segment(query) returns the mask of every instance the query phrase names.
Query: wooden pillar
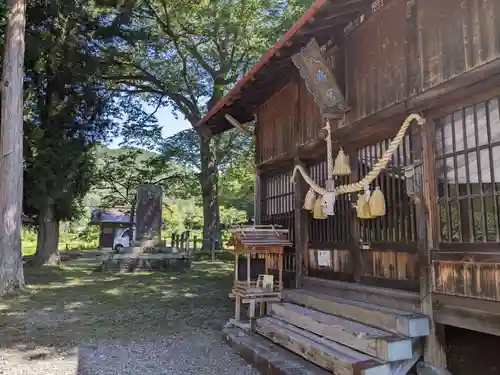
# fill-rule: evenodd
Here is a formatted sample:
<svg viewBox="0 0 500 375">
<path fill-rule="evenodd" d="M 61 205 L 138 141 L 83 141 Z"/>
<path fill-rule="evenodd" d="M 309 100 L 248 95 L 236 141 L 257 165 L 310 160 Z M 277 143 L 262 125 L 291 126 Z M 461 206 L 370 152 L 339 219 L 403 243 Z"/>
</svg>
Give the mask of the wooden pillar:
<svg viewBox="0 0 500 375">
<path fill-rule="evenodd" d="M 238 271 L 239 255 L 236 251 L 235 253 L 235 257 L 234 274 L 234 281 L 233 286 L 234 288 L 237 286 L 238 278 L 239 278 Z"/>
<path fill-rule="evenodd" d="M 262 192 L 261 175 L 261 171 L 257 169 L 256 174 L 256 178 L 254 188 L 254 223 L 257 224 L 261 224 L 262 220 Z"/>
<path fill-rule="evenodd" d="M 423 163 L 415 169 L 415 193 L 420 268 L 420 284 L 421 306 L 422 312 L 428 316 L 430 321 L 430 331 L 429 336 L 425 338 L 424 359 L 427 363 L 444 368 L 447 366 L 446 359 L 444 326 L 434 323 L 432 299 L 433 288 L 431 252 L 437 245 L 439 241 L 439 223 L 437 211 L 436 185 L 437 181 L 434 161 L 435 149 L 433 124 L 429 119 L 422 129 L 421 136 L 422 145 L 420 159 Z"/>
<path fill-rule="evenodd" d="M 308 186 L 301 176 L 297 176 L 294 182 L 295 201 L 294 210 L 294 218 L 295 226 L 294 224 L 295 244 L 295 273 L 296 281 L 295 286 L 299 289 L 302 285 L 303 277 L 307 274 L 308 254 L 308 240 L 309 214 L 302 209 L 306 195 L 309 187 Z M 302 165 L 305 169 L 306 167 L 297 156 L 294 161 L 294 165 Z"/>
<path fill-rule="evenodd" d="M 351 213 L 349 217 L 351 221 L 351 239 L 353 246 L 353 253 L 351 254 L 354 264 L 354 280 L 359 283 L 363 273 L 362 252 L 360 236 L 361 227 L 360 226 L 360 222 L 356 215 L 356 210 L 350 205 Z M 360 176 L 361 173 L 357 156 L 356 149 L 348 152 L 350 165 L 352 173 L 351 178 L 351 182 L 360 180 L 364 176 Z M 350 203 L 356 202 L 357 193 L 353 193 L 350 197 Z"/>
</svg>

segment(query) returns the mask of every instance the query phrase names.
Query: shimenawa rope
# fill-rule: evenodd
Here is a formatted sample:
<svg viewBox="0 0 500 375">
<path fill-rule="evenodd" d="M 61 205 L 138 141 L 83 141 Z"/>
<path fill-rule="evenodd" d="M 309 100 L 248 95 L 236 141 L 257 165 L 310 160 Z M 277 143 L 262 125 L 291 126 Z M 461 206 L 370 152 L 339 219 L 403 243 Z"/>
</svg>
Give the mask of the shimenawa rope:
<svg viewBox="0 0 500 375">
<path fill-rule="evenodd" d="M 398 132 L 383 155 L 378 161 L 372 170 L 361 180 L 355 183 L 345 185 L 341 185 L 335 188 L 333 192 L 337 195 L 353 193 L 361 191 L 378 177 L 382 170 L 386 168 L 390 159 L 403 140 L 406 132 L 412 121 L 416 121 L 418 125 L 423 126 L 426 120 L 417 114 L 411 114 L 406 118 Z M 327 192 L 324 188 L 315 183 L 302 166 L 296 165 L 294 168 L 291 179 L 292 184 L 296 176 L 296 172 L 299 171 L 306 182 L 316 193 L 323 195 Z M 328 133 L 327 143 L 328 161 L 328 172 L 330 175 L 330 164 L 333 170 L 332 148 L 329 122 L 327 121 L 326 129 Z"/>
</svg>

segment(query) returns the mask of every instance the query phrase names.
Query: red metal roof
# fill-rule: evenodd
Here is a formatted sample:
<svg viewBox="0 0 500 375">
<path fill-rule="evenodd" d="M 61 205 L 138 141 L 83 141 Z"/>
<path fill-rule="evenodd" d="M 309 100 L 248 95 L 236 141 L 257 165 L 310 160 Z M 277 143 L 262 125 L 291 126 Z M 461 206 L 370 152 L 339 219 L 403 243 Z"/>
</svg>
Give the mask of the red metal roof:
<svg viewBox="0 0 500 375">
<path fill-rule="evenodd" d="M 308 10 L 285 34 L 273 47 L 264 54 L 259 62 L 240 80 L 237 83 L 228 93 L 228 94 L 218 101 L 215 105 L 196 125 L 196 127 L 203 125 L 222 108 L 228 104 L 230 104 L 233 98 L 247 82 L 251 80 L 262 67 L 296 34 L 304 24 L 314 16 L 317 12 L 328 0 L 316 0 Z"/>
</svg>

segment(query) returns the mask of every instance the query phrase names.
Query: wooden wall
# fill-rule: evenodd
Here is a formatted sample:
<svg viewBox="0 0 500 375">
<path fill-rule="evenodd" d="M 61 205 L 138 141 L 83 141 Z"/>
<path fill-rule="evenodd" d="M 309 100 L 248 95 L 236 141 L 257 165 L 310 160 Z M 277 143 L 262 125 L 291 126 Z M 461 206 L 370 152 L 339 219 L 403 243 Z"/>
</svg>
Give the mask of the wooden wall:
<svg viewBox="0 0 500 375">
<path fill-rule="evenodd" d="M 351 109 L 348 118 L 350 122 L 355 122 L 384 109 L 413 97 L 500 57 L 500 1 L 494 0 L 386 0 L 383 7 L 363 23 L 346 38 L 341 45 L 328 50 L 325 55 L 341 87 L 345 89 L 346 96 Z M 293 79 L 259 108 L 257 134 L 258 140 L 257 159 L 259 163 L 292 154 L 297 147 L 317 140 L 319 130 L 322 126 L 320 115 L 312 96 L 297 73 Z"/>
<path fill-rule="evenodd" d="M 406 95 L 405 83 L 407 74 L 406 69 L 406 51 L 405 47 L 406 35 L 406 6 L 405 1 L 394 0 L 388 5 L 364 23 L 345 40 L 347 91 L 347 100 L 352 109 L 350 121 L 353 121 L 364 117 L 401 100 L 405 99 Z"/>
<path fill-rule="evenodd" d="M 423 93 L 500 57 L 500 0 L 386 0 L 383 7 L 365 21 L 345 39 L 340 47 L 326 53 L 329 62 L 345 91 L 351 109 L 348 119 L 350 123 L 355 122 Z M 323 241 L 322 233 L 332 233 L 337 229 L 331 220 L 309 225 L 309 249 L 305 255 L 311 272 L 326 278 L 352 279 L 357 271 L 368 284 L 383 280 L 398 281 L 403 289 L 414 289 L 420 277 L 415 227 L 404 239 L 402 227 L 394 227 L 407 220 L 410 226 L 415 225 L 413 209 L 409 206 L 406 211 L 402 208 L 392 216 L 369 223 L 356 224 L 358 233 L 340 244 L 329 240 Z M 271 164 L 274 159 L 286 159 L 291 162 L 297 155 L 297 148 L 317 140 L 322 124 L 318 109 L 298 73 L 292 81 L 271 97 L 258 111 L 257 142 L 257 162 Z M 464 259 L 443 259 L 433 261 L 434 291 L 438 293 L 500 301 L 500 261 L 483 263 Z M 362 141 L 351 154 L 351 158 L 364 157 L 380 144 Z M 351 251 L 358 246 L 355 242 L 368 234 L 372 235 L 370 249 Z M 500 184 L 495 189 L 495 208 L 500 207 Z M 329 267 L 319 266 L 319 255 L 330 259 Z M 386 192 L 390 190 L 391 182 L 378 181 Z M 350 235 L 355 232 L 349 224 L 342 230 Z M 500 144 L 493 144 L 490 138 L 489 149 L 500 150 Z M 309 165 L 311 174 L 320 167 Z M 500 218 L 495 221 L 500 236 Z M 490 198 L 480 194 L 485 203 Z M 465 107 L 453 111 L 466 111 Z M 410 161 L 403 160 L 400 166 Z M 353 143 L 342 146 L 353 147 Z M 471 201 L 479 198 L 470 196 Z M 489 119 L 495 117 L 489 112 Z M 379 230 L 386 227 L 392 230 Z M 455 116 L 452 110 L 449 116 Z M 291 219 L 291 210 L 287 214 Z"/>
<path fill-rule="evenodd" d="M 500 2 L 496 0 L 394 0 L 385 1 L 386 5 L 345 39 L 347 96 L 349 104 L 353 107 L 349 120 L 356 121 L 385 108 L 441 84 L 477 67 L 500 57 Z"/>
<path fill-rule="evenodd" d="M 298 86 L 296 82 L 292 81 L 271 97 L 264 105 L 259 108 L 257 116 L 258 120 L 257 131 L 257 162 L 263 162 L 283 155 L 292 150 L 296 140 L 298 130 L 303 131 L 294 124 L 298 123 L 298 108 L 297 104 L 298 98 Z"/>
<path fill-rule="evenodd" d="M 304 82 L 297 72 L 292 81 L 277 92 L 263 105 L 258 109 L 257 144 L 256 154 L 258 164 L 294 153 L 297 147 L 316 140 L 320 130 L 324 125 L 318 108 L 314 102 L 313 95 L 308 91 Z M 325 54 L 331 68 L 339 79 L 339 86 L 344 87 L 343 50 L 335 47 L 328 50 Z"/>
<path fill-rule="evenodd" d="M 434 287 L 434 292 L 449 295 L 462 297 L 477 298 L 487 300 L 500 301 L 500 263 L 479 262 L 457 261 L 433 261 Z"/>
</svg>

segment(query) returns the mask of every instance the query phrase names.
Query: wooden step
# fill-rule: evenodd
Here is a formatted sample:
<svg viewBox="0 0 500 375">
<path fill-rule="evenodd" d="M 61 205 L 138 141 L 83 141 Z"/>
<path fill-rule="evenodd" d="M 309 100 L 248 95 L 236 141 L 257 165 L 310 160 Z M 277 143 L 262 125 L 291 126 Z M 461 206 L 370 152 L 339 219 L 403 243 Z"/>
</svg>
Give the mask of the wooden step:
<svg viewBox="0 0 500 375">
<path fill-rule="evenodd" d="M 281 320 L 303 329 L 337 342 L 341 344 L 369 355 L 387 361 L 396 361 L 412 358 L 412 339 L 403 337 L 369 326 L 339 317 L 308 309 L 300 306 L 287 303 L 272 303 L 270 309 L 272 314 Z"/>
<path fill-rule="evenodd" d="M 275 318 L 271 317 L 263 317 L 255 321 L 255 331 L 263 336 L 327 370 L 339 375 L 390 375 L 390 365 L 380 360 L 376 359 L 327 339 L 318 336 Z"/>
<path fill-rule="evenodd" d="M 393 333 L 409 337 L 420 337 L 429 335 L 429 323 L 428 319 L 425 315 L 399 310 L 389 308 L 363 302 L 350 300 L 298 289 L 296 290 L 288 290 L 285 295 L 285 300 L 317 310 L 325 313 L 335 315 L 375 327 Z"/>
<path fill-rule="evenodd" d="M 223 331 L 226 342 L 232 347 L 234 351 L 263 374 L 268 375 L 330 375 L 332 374 L 286 349 L 257 334 L 236 328 L 225 328 Z"/>
</svg>

